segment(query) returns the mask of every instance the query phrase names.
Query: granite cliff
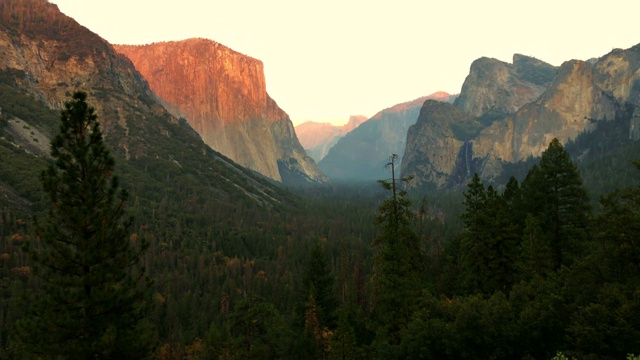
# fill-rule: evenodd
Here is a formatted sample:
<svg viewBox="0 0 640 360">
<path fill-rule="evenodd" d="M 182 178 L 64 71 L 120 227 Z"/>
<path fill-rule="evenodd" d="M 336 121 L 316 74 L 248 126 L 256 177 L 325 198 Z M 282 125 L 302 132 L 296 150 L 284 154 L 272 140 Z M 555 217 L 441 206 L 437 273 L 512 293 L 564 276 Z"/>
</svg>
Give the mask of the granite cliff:
<svg viewBox="0 0 640 360">
<path fill-rule="evenodd" d="M 275 180 L 287 182 L 299 180 L 323 183 L 327 179 L 318 169 L 314 161 L 306 155 L 296 136 L 293 125 L 288 116 L 267 93 L 262 62 L 234 51 L 213 41 L 205 39 L 189 39 L 182 41 L 157 43 L 141 46 L 116 45 L 115 49 L 129 58 L 148 82 L 150 87 L 168 109 L 177 117 L 183 117 L 200 135 L 206 144 L 238 163 Z"/>
<path fill-rule="evenodd" d="M 113 151 L 133 192 L 140 186 L 139 193 L 151 191 L 151 187 L 164 188 L 166 197 L 170 195 L 178 182 L 182 188 L 198 187 L 201 196 L 222 199 L 231 197 L 237 201 L 245 197 L 263 203 L 278 203 L 276 189 L 265 179 L 244 169 L 204 144 L 197 133 L 174 117 L 160 104 L 144 79 L 127 58 L 117 53 L 108 42 L 60 12 L 57 6 L 45 0 L 2 0 L 0 4 L 0 83 L 2 90 L 0 100 L 4 121 L 0 124 L 10 136 L 0 138 L 0 150 L 7 150 L 24 157 L 24 161 L 41 164 L 48 151 L 31 151 L 34 144 L 46 144 L 57 130 L 58 118 L 56 114 L 73 91 L 80 90 L 88 92 L 88 102 L 95 107 L 108 145 Z M 12 123 L 20 123 L 20 128 L 32 129 L 30 133 L 20 134 Z M 0 173 L 10 173 L 11 169 L 5 166 Z M 165 188 L 164 182 L 170 182 L 172 187 Z"/>
<path fill-rule="evenodd" d="M 341 126 L 337 126 L 329 123 L 322 123 L 310 121 L 305 122 L 295 127 L 296 134 L 301 144 L 309 155 L 317 162 L 321 161 L 332 147 L 336 144 L 338 140 L 367 120 L 366 116 L 356 115 L 350 117 L 349 121 L 345 124 Z"/>
<path fill-rule="evenodd" d="M 343 137 L 331 148 L 326 156 L 318 164 L 322 171 L 332 179 L 341 180 L 372 181 L 388 177 L 385 165 L 389 160 L 390 154 L 397 154 L 400 158 L 404 152 L 407 130 L 417 120 L 421 107 L 426 100 L 432 99 L 444 102 L 451 102 L 456 96 L 443 92 L 439 92 L 423 97 L 407 102 L 395 105 L 379 112 L 371 118 Z"/>
<path fill-rule="evenodd" d="M 456 171 L 456 166 L 462 165 L 460 170 L 464 178 L 472 169 L 469 140 L 475 136 L 482 126 L 477 118 L 464 111 L 459 109 L 448 103 L 426 100 L 421 109 L 416 124 L 410 127 L 407 134 L 406 148 L 401 165 L 401 176 L 414 176 L 414 180 L 410 182 L 411 186 L 442 187 L 447 183 Z M 443 149 L 459 149 L 459 151 L 443 151 Z"/>
<path fill-rule="evenodd" d="M 525 104 L 537 99 L 553 79 L 556 71 L 555 67 L 540 60 L 522 55 L 517 54 L 512 57 L 514 62 L 511 64 L 495 59 L 483 57 L 472 63 L 469 74 L 463 84 L 460 95 L 454 102 L 455 106 L 477 117 L 486 118 L 489 122 L 513 113 Z"/>
<path fill-rule="evenodd" d="M 481 127 L 475 136 L 466 140 L 453 133 L 440 133 L 447 138 L 435 142 L 424 136 L 414 135 L 430 133 L 430 124 L 439 119 L 424 108 L 416 127 L 409 130 L 406 158 L 412 160 L 402 163 L 402 176 L 413 175 L 438 187 L 463 185 L 470 175 L 477 171 L 484 179 L 492 180 L 500 176 L 506 163 L 515 163 L 540 156 L 553 138 L 558 138 L 563 144 L 575 139 L 581 134 L 593 132 L 604 122 L 616 119 L 625 125 L 629 140 L 639 140 L 638 125 L 640 121 L 640 45 L 626 50 L 616 49 L 600 58 L 588 61 L 571 60 L 564 63 L 555 71 L 555 75 L 539 95 L 530 91 L 522 91 L 524 85 L 521 80 L 531 78 L 521 74 L 535 74 L 535 70 L 545 69 L 544 76 L 536 75 L 533 79 L 548 79 L 548 66 L 528 58 L 524 67 L 497 65 L 503 70 L 488 72 L 481 65 L 489 60 L 479 59 L 472 68 L 462 92 L 454 105 L 480 121 Z M 438 161 L 424 154 L 458 154 L 454 167 L 450 161 Z M 483 121 L 494 109 L 499 109 L 500 117 L 488 122 Z M 543 81 L 530 82 L 528 89 L 535 90 Z M 466 117 L 459 114 L 457 122 L 463 123 Z M 507 84 L 503 86 L 489 85 L 494 77 L 496 84 Z M 514 78 L 510 71 L 520 75 L 520 80 Z M 520 98 L 513 95 L 519 93 L 529 95 Z M 514 64 L 523 61 L 514 57 Z M 510 80 L 504 81 L 506 72 Z M 480 76 L 478 71 L 484 74 L 490 76 Z"/>
</svg>

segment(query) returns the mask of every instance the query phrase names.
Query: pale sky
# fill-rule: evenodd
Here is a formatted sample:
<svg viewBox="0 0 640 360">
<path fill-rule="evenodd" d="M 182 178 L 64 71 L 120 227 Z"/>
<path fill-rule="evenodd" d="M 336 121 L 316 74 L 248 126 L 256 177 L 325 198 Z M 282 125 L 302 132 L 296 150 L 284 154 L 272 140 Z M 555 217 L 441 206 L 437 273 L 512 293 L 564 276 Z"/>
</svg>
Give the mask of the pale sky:
<svg viewBox="0 0 640 360">
<path fill-rule="evenodd" d="M 345 123 L 350 116 L 359 114 L 370 117 L 384 108 L 439 91 L 459 93 L 472 61 L 484 55 L 510 62 L 514 53 L 532 56 L 555 65 L 571 59 L 587 59 L 604 55 L 614 48 L 628 48 L 640 43 L 640 0 L 581 1 L 545 0 L 478 1 L 378 0 L 120 0 L 51 0 L 66 14 L 113 44 L 142 44 L 199 37 L 211 39 L 242 53 L 261 60 L 264 64 L 268 93 L 296 124 L 306 121 Z"/>
</svg>

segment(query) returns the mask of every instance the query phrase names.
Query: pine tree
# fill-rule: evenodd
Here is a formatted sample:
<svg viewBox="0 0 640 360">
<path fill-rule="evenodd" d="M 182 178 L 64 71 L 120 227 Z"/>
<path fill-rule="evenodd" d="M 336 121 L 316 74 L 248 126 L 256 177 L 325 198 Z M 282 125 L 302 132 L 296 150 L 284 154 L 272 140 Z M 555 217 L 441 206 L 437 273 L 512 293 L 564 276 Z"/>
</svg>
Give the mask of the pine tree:
<svg viewBox="0 0 640 360">
<path fill-rule="evenodd" d="M 480 292 L 488 294 L 498 291 L 508 291 L 515 279 L 518 239 L 516 227 L 511 221 L 505 196 L 500 196 L 491 185 L 486 190 L 476 173 L 468 185 L 469 189 L 464 193 L 466 210 L 462 217 L 465 226 L 461 246 L 461 267 L 463 287 L 470 293 Z"/>
<path fill-rule="evenodd" d="M 486 222 L 485 213 L 487 198 L 486 190 L 478 174 L 474 175 L 467 185 L 468 189 L 463 193 L 464 197 L 465 212 L 461 216 L 464 226 L 464 230 L 460 242 L 460 256 L 459 263 L 461 286 L 467 291 L 473 293 L 478 291 L 483 287 L 481 274 L 486 273 L 486 264 L 479 257 L 483 255 L 484 248 L 487 242 L 486 235 L 484 231 Z"/>
<path fill-rule="evenodd" d="M 532 168 L 523 183 L 523 195 L 527 212 L 538 218 L 552 249 L 554 269 L 558 270 L 561 266 L 569 264 L 586 236 L 586 230 L 591 210 L 588 195 L 576 166 L 558 140 L 554 139 L 542 155 L 539 167 Z"/>
<path fill-rule="evenodd" d="M 358 350 L 354 328 L 349 323 L 345 312 L 343 311 L 339 315 L 338 325 L 331 339 L 331 350 L 329 358 L 331 360 L 354 360 L 358 358 Z"/>
<path fill-rule="evenodd" d="M 326 259 L 325 254 L 320 241 L 316 241 L 313 246 L 307 259 L 307 265 L 303 280 L 303 285 L 305 289 L 304 300 L 308 300 L 310 294 L 314 296 L 317 305 L 319 321 L 323 327 L 335 328 L 336 324 L 336 312 L 338 307 L 338 303 L 334 291 L 334 279 Z"/>
<path fill-rule="evenodd" d="M 325 254 L 320 241 L 316 241 L 308 255 L 303 280 L 303 291 L 300 303 L 298 321 L 302 328 L 298 330 L 298 338 L 295 345 L 295 357 L 302 359 L 325 357 L 327 345 L 326 335 L 336 326 L 336 312 L 338 304 L 334 291 L 334 280 L 325 257 Z"/>
<path fill-rule="evenodd" d="M 51 155 L 55 161 L 42 174 L 43 187 L 50 201 L 49 213 L 44 222 L 37 222 L 38 243 L 32 245 L 29 250 L 33 265 L 33 275 L 40 279 L 41 287 L 30 303 L 30 315 L 18 323 L 17 342 L 41 358 L 70 359 L 142 359 L 150 357 L 153 347 L 153 334 L 144 318 L 148 310 L 150 281 L 138 263 L 148 244 L 130 231 L 131 219 L 125 216 L 126 191 L 119 189 L 117 177 L 113 176 L 114 161 L 105 145 L 94 109 L 86 103 L 86 92 L 76 92 L 61 113 L 60 133 L 52 140 Z"/>
<path fill-rule="evenodd" d="M 411 203 L 406 191 L 398 188 L 395 177 L 395 161 L 398 156 L 394 154 L 389 164 L 392 176 L 391 181 L 380 180 L 381 185 L 387 190 L 391 191 L 391 197 L 383 202 L 379 207 L 376 222 L 378 229 L 378 234 L 374 242 L 378 250 L 374 258 L 373 280 L 374 292 L 374 316 L 377 321 L 376 325 L 377 337 L 375 341 L 379 351 L 379 355 L 384 357 L 383 349 L 389 349 L 399 344 L 401 330 L 406 327 L 416 307 L 419 296 L 422 290 L 422 278 L 424 271 L 423 256 L 419 238 L 412 226 L 414 215 L 411 209 Z M 407 181 L 410 179 L 401 179 Z"/>
</svg>

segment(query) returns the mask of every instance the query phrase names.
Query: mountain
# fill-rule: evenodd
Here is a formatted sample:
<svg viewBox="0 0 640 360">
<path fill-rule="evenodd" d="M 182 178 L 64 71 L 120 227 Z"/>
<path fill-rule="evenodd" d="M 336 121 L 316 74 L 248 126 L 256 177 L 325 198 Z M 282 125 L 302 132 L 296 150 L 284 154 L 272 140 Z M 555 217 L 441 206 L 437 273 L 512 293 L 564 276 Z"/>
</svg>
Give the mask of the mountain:
<svg viewBox="0 0 640 360">
<path fill-rule="evenodd" d="M 557 69 L 553 66 L 537 59 L 518 54 L 514 54 L 512 64 L 495 59 L 484 57 L 474 61 L 471 66 L 469 74 L 463 84 L 460 95 L 454 102 L 455 106 L 477 117 L 481 117 L 487 122 L 512 114 L 525 104 L 535 100 L 540 96 L 553 79 Z"/>
<path fill-rule="evenodd" d="M 443 187 L 454 173 L 456 166 L 462 167 L 462 176 L 468 176 L 467 170 L 471 168 L 469 161 L 468 152 L 470 148 L 467 141 L 476 136 L 482 126 L 478 119 L 467 112 L 456 107 L 449 103 L 428 100 L 422 105 L 416 124 L 408 128 L 406 148 L 401 165 L 401 176 L 414 176 L 414 179 L 410 182 L 411 186 L 430 186 Z M 442 149 L 460 149 L 460 151 L 442 151 Z"/>
<path fill-rule="evenodd" d="M 462 185 L 475 171 L 488 181 L 509 175 L 503 173 L 505 166 L 522 162 L 540 156 L 553 138 L 558 138 L 563 144 L 570 144 L 586 134 L 597 132 L 624 132 L 628 141 L 634 141 L 640 138 L 637 128 L 640 123 L 640 45 L 626 50 L 616 49 L 600 58 L 588 61 L 571 60 L 564 63 L 557 69 L 552 80 L 537 98 L 530 94 L 529 101 L 523 104 L 516 110 L 490 123 L 481 122 L 490 107 L 478 105 L 492 103 L 504 113 L 516 107 L 524 98 L 516 101 L 515 92 L 503 89 L 499 86 L 487 87 L 491 80 L 473 73 L 468 76 L 460 97 L 454 104 L 479 120 L 483 127 L 475 136 L 465 139 L 452 133 L 444 134 L 447 139 L 441 139 L 439 143 L 430 142 L 414 134 L 424 134 L 435 120 L 439 119 L 423 108 L 424 118 L 418 120 L 408 139 L 406 158 L 412 160 L 402 164 L 402 176 L 413 175 L 420 179 L 417 183 L 428 183 L 440 187 Z M 577 160 L 590 161 L 596 152 L 590 153 L 590 149 L 615 148 L 626 141 L 601 134 L 597 136 L 601 143 L 584 144 L 574 154 Z M 457 154 L 456 165 L 435 163 L 426 153 Z M 549 68 L 529 60 L 528 64 L 540 69 Z M 522 83 L 512 79 L 508 83 L 521 87 Z M 607 124 L 615 121 L 614 127 L 623 127 L 617 130 Z M 607 155 L 597 151 L 599 157 Z M 432 182 L 437 175 L 440 181 Z M 503 73 L 495 71 L 492 76 Z"/>
<path fill-rule="evenodd" d="M 348 123 L 341 126 L 333 125 L 329 123 L 320 123 L 311 121 L 305 122 L 295 127 L 296 134 L 301 144 L 310 156 L 317 162 L 321 161 L 332 147 L 336 144 L 338 140 L 367 120 L 366 116 L 356 115 L 350 117 Z"/>
<path fill-rule="evenodd" d="M 400 158 L 404 152 L 407 131 L 410 125 L 415 123 L 423 103 L 429 99 L 447 102 L 452 100 L 455 96 L 441 91 L 428 96 L 422 97 L 409 102 L 398 104 L 379 112 L 374 116 L 343 137 L 330 149 L 328 153 L 318 164 L 321 170 L 333 180 L 340 180 L 373 181 L 388 177 L 385 167 L 391 155 L 396 153 Z"/>
<path fill-rule="evenodd" d="M 150 87 L 174 116 L 184 118 L 200 135 L 206 144 L 238 163 L 277 181 L 288 182 L 323 182 L 328 180 L 318 169 L 314 161 L 306 155 L 296 136 L 293 125 L 288 116 L 267 93 L 262 62 L 234 51 L 213 41 L 205 39 L 189 39 L 184 41 L 156 43 L 142 46 L 116 45 L 115 49 L 129 58 L 148 82 Z"/>
<path fill-rule="evenodd" d="M 57 131 L 59 119 L 58 111 L 74 90 L 82 90 L 88 92 L 88 102 L 95 107 L 107 143 L 115 157 L 123 183 L 135 195 L 136 201 L 145 204 L 145 211 L 155 211 L 161 207 L 165 211 L 186 202 L 188 195 L 192 197 L 192 209 L 213 204 L 244 203 L 269 207 L 280 206 L 287 201 L 288 195 L 265 178 L 241 167 L 226 157 L 210 149 L 192 128 L 172 115 L 158 103 L 154 94 L 128 58 L 117 53 L 109 43 L 60 12 L 57 6 L 45 0 L 5 0 L 0 2 L 0 106 L 0 156 L 3 164 L 0 168 L 0 191 L 8 204 L 19 204 L 24 211 L 40 199 L 38 182 L 39 172 L 47 162 L 49 141 Z"/>
</svg>

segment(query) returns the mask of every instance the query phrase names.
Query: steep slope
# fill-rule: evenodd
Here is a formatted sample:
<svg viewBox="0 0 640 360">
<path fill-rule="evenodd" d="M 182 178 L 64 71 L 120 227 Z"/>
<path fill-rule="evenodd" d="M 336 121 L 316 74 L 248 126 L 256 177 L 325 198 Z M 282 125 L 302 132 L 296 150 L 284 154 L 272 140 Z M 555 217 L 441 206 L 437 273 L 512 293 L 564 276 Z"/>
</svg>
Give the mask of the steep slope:
<svg viewBox="0 0 640 360">
<path fill-rule="evenodd" d="M 367 120 L 365 116 L 358 115 L 351 116 L 347 124 L 340 126 L 333 125 L 329 123 L 320 123 L 311 121 L 305 122 L 295 127 L 296 134 L 301 144 L 310 156 L 317 162 L 321 161 L 332 147 L 336 144 L 338 140 Z"/>
<path fill-rule="evenodd" d="M 318 164 L 321 170 L 331 179 L 338 180 L 373 181 L 387 177 L 387 172 L 384 167 L 393 153 L 401 157 L 404 152 L 407 131 L 410 125 L 415 123 L 424 102 L 429 99 L 433 99 L 441 101 L 451 101 L 452 95 L 443 92 L 439 92 L 431 95 L 419 98 L 409 102 L 398 104 L 381 111 L 339 140 L 337 144 L 330 149 L 326 157 Z"/>
<path fill-rule="evenodd" d="M 314 182 L 326 180 L 312 159 L 308 157 L 299 142 L 290 119 L 267 94 L 262 62 L 239 53 L 213 41 L 204 39 L 190 39 L 185 41 L 156 43 L 142 46 L 116 45 L 115 49 L 129 58 L 148 82 L 150 87 L 176 117 L 184 117 L 208 145 L 240 164 L 277 181 L 296 181 L 297 173 L 302 179 Z"/>
<path fill-rule="evenodd" d="M 42 157 L 47 155 L 47 151 L 32 151 L 26 144 L 46 143 L 57 128 L 57 111 L 74 90 L 88 91 L 90 103 L 95 107 L 105 134 L 105 140 L 112 149 L 123 178 L 134 194 L 141 196 L 140 201 L 156 201 L 163 198 L 177 201 L 189 191 L 199 193 L 203 198 L 217 203 L 232 202 L 252 202 L 271 207 L 282 203 L 286 195 L 263 178 L 240 167 L 225 157 L 211 150 L 189 126 L 182 124 L 157 103 L 153 93 L 129 60 L 115 51 L 109 43 L 60 12 L 56 6 L 44 0 L 3 0 L 0 4 L 0 84 L 2 88 L 0 99 L 4 121 L 0 124 L 3 129 L 0 145 L 4 160 L 0 176 L 0 182 L 5 182 L 7 191 L 17 194 L 28 194 L 22 181 L 37 182 L 38 168 L 44 164 Z M 31 128 L 38 130 L 22 134 L 11 128 L 13 121 L 24 129 Z"/>
<path fill-rule="evenodd" d="M 443 187 L 452 176 L 458 165 L 460 173 L 459 177 L 467 177 L 473 168 L 470 156 L 472 147 L 468 141 L 476 136 L 481 127 L 476 117 L 449 104 L 431 100 L 427 100 L 422 107 L 417 122 L 408 129 L 407 136 L 407 143 L 401 166 L 401 176 L 414 176 L 410 186 L 428 186 Z"/>
<path fill-rule="evenodd" d="M 640 121 L 640 45 L 626 50 L 617 49 L 599 59 L 588 61 L 571 60 L 562 64 L 552 81 L 541 95 L 522 106 L 512 114 L 493 122 L 479 131 L 477 135 L 457 148 L 449 144 L 462 139 L 452 134 L 441 134 L 448 139 L 440 139 L 440 143 L 423 141 L 418 135 L 408 138 L 406 157 L 413 160 L 402 165 L 403 175 L 416 174 L 425 183 L 430 182 L 438 187 L 462 185 L 471 173 L 477 172 L 485 179 L 492 180 L 501 176 L 506 163 L 512 164 L 540 156 L 554 137 L 566 144 L 580 135 L 602 128 L 611 133 L 621 133 L 604 124 L 616 119 L 615 125 L 628 135 L 629 140 L 639 140 L 638 125 Z M 456 101 L 456 105 L 465 108 L 462 104 L 476 104 L 469 107 L 481 122 L 485 107 L 475 105 L 491 102 L 473 102 L 468 99 L 492 99 L 494 104 L 515 104 L 513 96 L 497 87 L 489 88 L 469 83 L 466 89 L 483 92 L 480 96 L 461 94 L 462 100 Z M 449 163 L 438 165 L 424 153 L 465 154 L 458 158 L 457 165 L 452 168 Z M 621 142 L 616 138 L 607 139 L 606 134 L 601 134 L 597 136 L 603 143 L 597 146 L 603 149 L 614 149 L 617 145 L 606 141 Z M 417 122 L 414 134 L 429 132 L 429 124 L 438 119 L 434 118 Z M 575 154 L 584 160 L 591 156 L 586 149 L 587 153 Z M 459 176 L 466 172 L 467 177 Z M 502 106 L 504 112 L 509 108 Z M 446 142 L 447 146 L 439 145 Z M 582 145 L 584 149 L 590 146 Z"/>
</svg>

